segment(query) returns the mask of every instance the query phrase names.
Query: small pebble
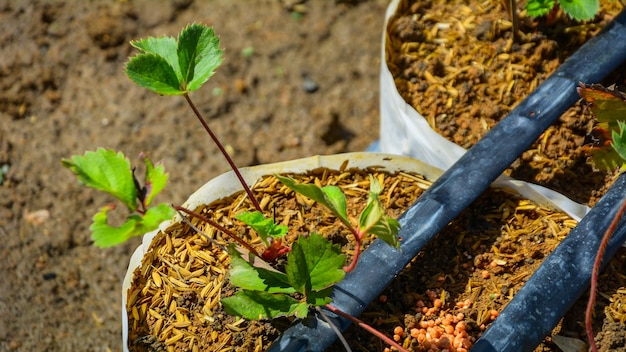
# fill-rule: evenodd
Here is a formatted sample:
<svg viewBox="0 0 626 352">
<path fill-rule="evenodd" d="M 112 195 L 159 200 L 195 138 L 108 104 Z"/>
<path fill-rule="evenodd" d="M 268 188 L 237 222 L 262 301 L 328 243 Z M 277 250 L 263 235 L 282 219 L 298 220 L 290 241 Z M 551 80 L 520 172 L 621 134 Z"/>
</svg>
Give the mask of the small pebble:
<svg viewBox="0 0 626 352">
<path fill-rule="evenodd" d="M 302 84 L 302 88 L 305 92 L 310 94 L 314 93 L 319 89 L 319 85 L 306 74 L 302 74 L 303 81 Z"/>
<path fill-rule="evenodd" d="M 43 279 L 43 280 L 47 281 L 55 279 L 57 276 L 57 274 L 53 272 L 49 272 L 42 275 Z"/>
</svg>

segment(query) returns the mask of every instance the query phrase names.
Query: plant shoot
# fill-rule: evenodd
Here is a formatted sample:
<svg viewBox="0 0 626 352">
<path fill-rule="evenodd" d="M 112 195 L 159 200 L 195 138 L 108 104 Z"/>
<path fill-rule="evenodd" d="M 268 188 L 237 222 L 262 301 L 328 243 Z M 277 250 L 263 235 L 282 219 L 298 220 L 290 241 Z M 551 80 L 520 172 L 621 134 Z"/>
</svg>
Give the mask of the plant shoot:
<svg viewBox="0 0 626 352">
<path fill-rule="evenodd" d="M 118 199 L 126 206 L 130 214 L 121 226 L 112 226 L 107 223 L 108 218 L 107 213 L 115 208 L 115 204 L 104 206 L 93 218 L 93 222 L 90 228 L 95 245 L 101 247 L 110 247 L 124 242 L 132 237 L 142 235 L 157 228 L 162 221 L 169 219 L 174 215 L 174 210 L 166 204 L 150 207 L 155 196 L 162 191 L 168 181 L 168 175 L 161 164 L 154 165 L 148 158 L 144 158 L 145 168 L 145 178 L 143 187 L 136 178 L 128 160 L 122 153 L 107 149 L 99 148 L 94 152 L 88 151 L 82 156 L 75 156 L 70 159 L 63 159 L 62 164 L 78 176 L 79 181 L 86 186 L 106 192 Z"/>
<path fill-rule="evenodd" d="M 382 189 L 377 179 L 370 176 L 370 189 L 367 203 L 356 224 L 352 224 L 348 216 L 345 196 L 339 187 L 301 184 L 288 177 L 275 175 L 288 188 L 319 203 L 329 209 L 355 237 L 355 253 L 351 264 L 346 265 L 346 256 L 341 253 L 341 248 L 318 234 L 301 234 L 290 249 L 281 242 L 288 231 L 287 227 L 265 217 L 259 204 L 233 161 L 191 100 L 189 93 L 198 89 L 211 77 L 222 62 L 222 52 L 219 40 L 212 29 L 200 24 L 192 24 L 183 29 L 178 38 L 166 37 L 140 39 L 130 44 L 141 52 L 130 59 L 126 66 L 126 72 L 129 78 L 140 86 L 161 95 L 183 95 L 200 122 L 229 163 L 257 211 L 239 214 L 237 218 L 258 234 L 266 249 L 261 253 L 239 236 L 213 220 L 186 208 L 164 204 L 150 207 L 155 195 L 162 191 L 169 177 L 160 164 L 154 165 L 149 159 L 144 158 L 146 173 L 143 186 L 136 178 L 128 160 L 120 153 L 102 148 L 84 155 L 62 160 L 63 165 L 72 170 L 83 184 L 110 194 L 121 201 L 131 213 L 120 227 L 108 225 L 107 213 L 115 206 L 104 206 L 94 217 L 90 228 L 96 245 L 104 247 L 116 245 L 134 236 L 141 235 L 154 229 L 163 221 L 172 217 L 177 210 L 210 224 L 233 240 L 228 249 L 230 256 L 230 283 L 240 288 L 234 295 L 221 299 L 227 313 L 250 319 L 269 319 L 284 316 L 305 317 L 313 307 L 327 306 L 336 311 L 330 304 L 334 285 L 356 266 L 364 236 L 373 234 L 395 248 L 399 247 L 398 235 L 399 223 L 387 216 L 378 197 Z M 373 332 L 400 350 L 401 346 L 378 333 Z M 281 272 L 275 267 L 279 259 L 286 255 Z"/>
</svg>

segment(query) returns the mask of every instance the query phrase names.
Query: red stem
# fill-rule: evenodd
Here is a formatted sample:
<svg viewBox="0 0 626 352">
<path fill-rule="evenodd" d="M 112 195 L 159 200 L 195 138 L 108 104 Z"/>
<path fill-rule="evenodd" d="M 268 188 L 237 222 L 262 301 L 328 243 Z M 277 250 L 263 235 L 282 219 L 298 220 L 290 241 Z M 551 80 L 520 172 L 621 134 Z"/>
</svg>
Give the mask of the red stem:
<svg viewBox="0 0 626 352">
<path fill-rule="evenodd" d="M 355 317 L 349 314 L 344 312 L 333 306 L 329 304 L 326 304 L 325 307 L 334 313 L 348 319 L 359 326 L 382 340 L 386 343 L 402 352 L 408 352 L 408 351 L 391 339 L 366 323 Z"/>
<path fill-rule="evenodd" d="M 243 178 L 238 168 L 228 153 L 214 133 L 212 131 L 196 107 L 191 100 L 188 94 L 184 94 L 184 96 L 191 108 L 206 131 L 222 153 L 239 180 L 248 196 L 253 204 L 257 211 L 262 212 L 260 205 L 252 193 L 252 192 Z"/>
<path fill-rule="evenodd" d="M 184 207 L 180 206 L 172 205 L 175 210 L 181 211 L 189 215 L 207 223 L 214 227 L 228 236 L 244 247 L 254 255 L 262 260 L 264 260 L 252 246 L 235 234 L 221 225 L 211 219 L 208 218 Z"/>
<path fill-rule="evenodd" d="M 361 238 L 356 238 L 355 241 L 355 247 L 353 260 L 349 266 L 343 268 L 343 269 L 346 273 L 351 272 L 355 268 L 360 255 L 361 249 Z"/>
<path fill-rule="evenodd" d="M 140 201 L 139 204 L 140 206 L 136 211 L 142 215 L 143 217 L 147 211 L 147 207 L 145 206 L 144 201 Z"/>
<path fill-rule="evenodd" d="M 359 258 L 361 250 L 361 244 L 364 234 L 359 230 L 354 228 L 349 222 L 347 223 L 344 222 L 344 225 L 351 231 L 355 238 L 355 253 L 352 261 L 349 266 L 344 266 L 343 270 L 347 273 L 352 271 L 355 268 Z"/>
<path fill-rule="evenodd" d="M 590 345 L 590 349 L 594 352 L 598 351 L 595 343 L 593 330 L 592 327 L 592 322 L 593 310 L 595 303 L 598 279 L 601 265 L 608 242 L 618 223 L 622 215 L 626 210 L 626 200 L 622 202 L 620 207 L 606 231 L 598 249 L 593 268 L 591 279 L 591 285 L 589 298 L 586 310 L 585 324 L 588 340 Z"/>
</svg>

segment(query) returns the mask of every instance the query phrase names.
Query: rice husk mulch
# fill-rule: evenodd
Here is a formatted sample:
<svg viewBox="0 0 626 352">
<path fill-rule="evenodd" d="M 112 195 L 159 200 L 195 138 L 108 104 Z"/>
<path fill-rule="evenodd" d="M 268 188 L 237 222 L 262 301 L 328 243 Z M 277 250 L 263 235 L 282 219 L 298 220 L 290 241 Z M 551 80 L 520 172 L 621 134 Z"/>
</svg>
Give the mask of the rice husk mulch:
<svg viewBox="0 0 626 352">
<path fill-rule="evenodd" d="M 424 117 L 432 128 L 445 138 L 465 148 L 470 148 L 488 131 L 556 70 L 558 66 L 588 40 L 596 35 L 624 8 L 618 1 L 602 1 L 599 15 L 591 21 L 582 23 L 571 21 L 559 10 L 552 19 L 541 18 L 535 21 L 526 15 L 523 2 L 518 1 L 521 33 L 519 42 L 513 40 L 510 17 L 502 1 L 415 1 L 403 0 L 387 25 L 386 60 L 400 95 Z M 507 171 L 514 178 L 543 185 L 567 196 L 577 202 L 593 206 L 606 191 L 616 176 L 616 172 L 594 170 L 587 162 L 589 138 L 595 120 L 582 104 L 577 104 L 565 112 Z M 623 84 L 626 77 L 626 64 L 601 81 L 583 83 Z"/>
<path fill-rule="evenodd" d="M 224 248 L 231 241 L 213 228 L 195 219 L 190 219 L 190 223 L 209 236 L 210 241 L 183 222 L 178 222 L 156 236 L 140 267 L 135 272 L 133 283 L 128 293 L 127 311 L 129 318 L 129 349 L 135 351 L 262 351 L 291 323 L 290 319 L 284 318 L 267 321 L 249 321 L 227 315 L 222 309 L 219 297 L 232 295 L 236 290 L 227 283 L 229 258 Z M 314 202 L 287 189 L 274 176 L 266 176 L 254 185 L 253 190 L 266 215 L 275 218 L 276 223 L 288 225 L 289 232 L 285 239 L 286 244 L 292 243 L 298 236 L 316 232 L 343 246 L 344 253 L 351 257 L 352 236 L 330 212 Z M 397 218 L 431 184 L 420 175 L 408 173 L 386 174 L 373 169 L 364 171 L 360 170 L 336 171 L 320 169 L 305 175 L 290 175 L 300 182 L 340 186 L 346 195 L 349 216 L 356 219 L 364 206 L 369 187 L 368 174 L 376 177 L 384 188 L 380 197 L 389 215 Z M 211 218 L 247 240 L 261 251 L 261 242 L 254 232 L 233 218 L 238 213 L 255 210 L 244 193 L 239 193 L 195 210 L 203 215 Z M 371 242 L 369 237 L 364 244 Z"/>
<path fill-rule="evenodd" d="M 377 301 L 373 302 L 360 318 L 394 338 L 411 351 L 468 351 L 544 260 L 578 223 L 566 214 L 538 206 L 525 199 L 520 199 L 501 189 L 489 189 L 465 210 L 427 245 L 384 291 Z M 385 351 L 385 347 L 375 338 L 355 327 L 350 327 L 346 334 L 354 350 L 373 351 Z M 454 321 L 453 329 L 460 321 L 464 329 L 455 329 L 448 337 L 437 331 L 438 326 L 443 327 L 446 319 Z M 336 343 L 330 351 L 341 351 L 342 347 Z M 402 327 L 403 334 L 395 336 L 398 327 Z M 418 336 L 423 326 L 423 337 Z"/>
</svg>

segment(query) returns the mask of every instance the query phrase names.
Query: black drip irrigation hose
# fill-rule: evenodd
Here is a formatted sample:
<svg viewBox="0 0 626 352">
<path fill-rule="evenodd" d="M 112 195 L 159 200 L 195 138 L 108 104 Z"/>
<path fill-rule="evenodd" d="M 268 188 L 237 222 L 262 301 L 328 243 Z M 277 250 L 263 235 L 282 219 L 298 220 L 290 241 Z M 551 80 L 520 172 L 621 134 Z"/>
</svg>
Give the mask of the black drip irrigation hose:
<svg viewBox="0 0 626 352">
<path fill-rule="evenodd" d="M 568 108 L 579 99 L 576 89 L 579 82 L 592 83 L 600 81 L 626 59 L 626 14 L 624 10 L 602 33 L 589 41 L 560 66 L 553 74 L 513 110 L 508 116 L 495 126 L 473 147 L 434 183 L 399 219 L 402 228 L 399 235 L 402 239 L 401 250 L 396 250 L 377 240 L 362 254 L 355 270 L 347 275 L 336 287 L 333 294 L 333 306 L 356 317 L 366 308 L 423 247 L 429 241 L 464 209 L 468 206 L 524 151 Z M 327 323 L 313 316 L 292 326 L 275 341 L 268 351 L 324 351 L 336 339 L 336 335 Z M 328 316 L 343 330 L 351 323 L 347 320 L 329 312 Z M 504 351 L 508 349 L 487 349 L 484 351 Z M 561 272 L 557 275 L 571 275 L 566 272 Z M 518 329 L 517 334 L 527 334 Z M 502 316 L 495 321 L 503 320 Z"/>
<path fill-rule="evenodd" d="M 622 174 L 610 190 L 579 224 L 545 260 L 535 273 L 500 314 L 481 338 L 475 344 L 471 352 L 532 351 L 548 335 L 561 318 L 584 292 L 588 290 L 592 271 L 598 248 L 604 234 L 622 203 L 626 198 L 626 175 Z M 606 265 L 626 240 L 626 218 L 622 217 L 611 238 L 603 258 L 603 265 Z"/>
</svg>

